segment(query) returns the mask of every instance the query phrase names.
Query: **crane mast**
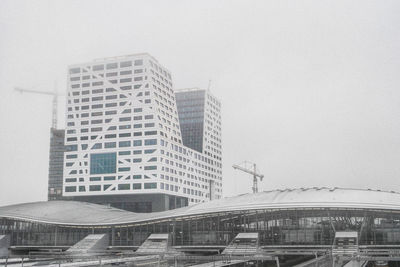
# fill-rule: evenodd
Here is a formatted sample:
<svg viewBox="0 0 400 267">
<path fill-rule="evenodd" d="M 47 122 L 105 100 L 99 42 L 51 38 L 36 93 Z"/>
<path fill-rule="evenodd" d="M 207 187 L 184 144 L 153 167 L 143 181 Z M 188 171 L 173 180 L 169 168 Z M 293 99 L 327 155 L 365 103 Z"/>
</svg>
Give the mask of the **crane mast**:
<svg viewBox="0 0 400 267">
<path fill-rule="evenodd" d="M 250 164 L 252 168 L 252 169 L 245 166 L 245 167 L 235 164 L 232 167 L 235 169 L 240 170 L 253 176 L 253 188 L 252 186 L 253 193 L 257 193 L 258 191 L 258 178 L 259 178 L 261 182 L 264 176 L 264 175 L 261 174 L 257 172 L 257 168 L 255 163 L 253 163 L 245 161 L 246 162 L 240 163 L 246 165 Z"/>
<path fill-rule="evenodd" d="M 18 87 L 14 87 L 15 90 L 21 93 L 31 93 L 45 95 L 49 95 L 53 96 L 52 101 L 52 127 L 53 129 L 57 129 L 57 108 L 58 110 L 57 98 L 59 95 L 56 90 L 56 89 L 53 91 L 42 91 L 27 89 Z"/>
</svg>

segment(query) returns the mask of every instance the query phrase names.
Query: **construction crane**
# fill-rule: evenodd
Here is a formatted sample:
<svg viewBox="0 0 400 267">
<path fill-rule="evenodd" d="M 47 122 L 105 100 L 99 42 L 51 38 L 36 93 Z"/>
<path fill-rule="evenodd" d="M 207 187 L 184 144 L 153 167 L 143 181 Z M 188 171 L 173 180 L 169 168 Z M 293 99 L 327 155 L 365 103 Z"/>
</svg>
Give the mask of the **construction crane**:
<svg viewBox="0 0 400 267">
<path fill-rule="evenodd" d="M 261 182 L 264 176 L 264 175 L 261 174 L 257 172 L 257 168 L 255 163 L 253 163 L 245 161 L 246 162 L 240 163 L 242 164 L 236 165 L 236 164 L 232 166 L 234 169 L 240 170 L 246 173 L 253 175 L 253 188 L 252 186 L 253 193 L 257 193 L 258 191 L 258 178 L 259 178 Z M 251 167 L 247 167 L 249 164 Z M 242 166 L 239 165 L 244 165 L 244 167 Z M 252 167 L 252 169 L 250 168 Z"/>
<path fill-rule="evenodd" d="M 52 127 L 53 129 L 57 129 L 57 97 L 61 95 L 57 92 L 56 88 L 54 91 L 40 91 L 36 90 L 26 89 L 19 87 L 14 87 L 15 90 L 21 93 L 32 93 L 36 94 L 49 95 L 53 96 L 52 103 Z"/>
</svg>

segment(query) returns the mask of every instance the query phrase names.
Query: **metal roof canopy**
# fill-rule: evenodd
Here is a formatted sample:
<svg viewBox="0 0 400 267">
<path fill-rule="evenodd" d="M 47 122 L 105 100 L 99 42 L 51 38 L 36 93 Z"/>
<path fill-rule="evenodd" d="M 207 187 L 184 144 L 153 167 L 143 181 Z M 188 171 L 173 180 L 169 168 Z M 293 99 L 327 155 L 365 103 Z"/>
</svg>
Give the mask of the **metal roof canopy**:
<svg viewBox="0 0 400 267">
<path fill-rule="evenodd" d="M 268 191 L 255 194 L 245 194 L 193 205 L 169 211 L 150 213 L 135 213 L 105 206 L 83 202 L 71 201 L 55 201 L 27 203 L 0 207 L 0 217 L 13 219 L 68 226 L 93 227 L 107 227 L 112 225 L 145 224 L 156 221 L 179 220 L 183 217 L 204 216 L 210 216 L 211 214 L 244 212 L 263 209 L 271 211 L 299 209 L 303 210 L 314 209 L 343 209 L 360 210 L 364 209 L 382 211 L 400 212 L 400 194 L 393 192 L 355 189 L 330 188 L 308 188 Z"/>
</svg>

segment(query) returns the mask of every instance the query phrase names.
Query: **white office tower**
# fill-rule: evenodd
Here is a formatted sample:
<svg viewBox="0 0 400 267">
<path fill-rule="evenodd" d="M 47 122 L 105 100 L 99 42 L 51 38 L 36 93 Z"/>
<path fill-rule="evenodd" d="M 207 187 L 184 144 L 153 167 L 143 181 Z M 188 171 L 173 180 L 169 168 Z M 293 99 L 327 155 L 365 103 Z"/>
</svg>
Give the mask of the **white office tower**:
<svg viewBox="0 0 400 267">
<path fill-rule="evenodd" d="M 106 204 L 133 211 L 146 212 L 166 210 L 222 197 L 222 174 L 221 153 L 219 145 L 219 154 L 214 153 L 212 149 L 196 150 L 183 145 L 176 101 L 172 83 L 171 74 L 149 54 L 136 54 L 130 56 L 107 58 L 87 63 L 70 66 L 68 74 L 67 121 L 65 142 L 66 146 L 64 174 L 63 196 L 78 200 Z M 208 116 L 204 115 L 205 121 Z"/>
</svg>

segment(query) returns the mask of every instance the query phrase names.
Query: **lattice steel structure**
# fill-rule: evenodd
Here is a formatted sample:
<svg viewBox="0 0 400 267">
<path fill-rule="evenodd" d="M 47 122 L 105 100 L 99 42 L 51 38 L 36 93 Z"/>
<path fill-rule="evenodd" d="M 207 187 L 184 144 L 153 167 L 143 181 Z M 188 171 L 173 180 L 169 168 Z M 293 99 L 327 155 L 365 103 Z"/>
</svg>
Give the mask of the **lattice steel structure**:
<svg viewBox="0 0 400 267">
<path fill-rule="evenodd" d="M 290 246 L 296 245 L 331 246 L 336 231 L 358 231 L 360 245 L 400 245 L 400 193 L 366 190 L 314 188 L 311 189 L 282 190 L 243 195 L 209 202 L 160 213 L 139 214 L 98 205 L 71 201 L 58 201 L 31 203 L 9 206 L 0 208 L 0 234 L 10 234 L 12 245 L 72 245 L 90 233 L 108 233 L 110 237 L 109 245 L 138 246 L 152 233 L 170 233 L 173 245 L 227 245 L 238 233 L 249 232 L 259 232 L 260 246 L 281 245 Z"/>
</svg>

